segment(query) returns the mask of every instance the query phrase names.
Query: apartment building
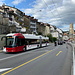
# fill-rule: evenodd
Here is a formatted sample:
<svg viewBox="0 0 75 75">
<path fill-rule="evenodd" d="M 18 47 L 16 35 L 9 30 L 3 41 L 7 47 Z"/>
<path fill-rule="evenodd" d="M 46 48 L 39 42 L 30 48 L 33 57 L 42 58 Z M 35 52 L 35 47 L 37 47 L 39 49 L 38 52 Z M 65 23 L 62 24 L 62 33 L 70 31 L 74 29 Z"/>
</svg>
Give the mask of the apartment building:
<svg viewBox="0 0 75 75">
<path fill-rule="evenodd" d="M 45 27 L 45 31 L 44 34 L 46 37 L 49 33 L 50 35 L 50 24 L 46 23 L 44 23 Z"/>
<path fill-rule="evenodd" d="M 24 14 L 26 13 L 24 13 L 18 9 L 14 7 L 6 6 L 8 5 L 3 4 L 0 8 L 0 35 L 2 33 L 17 32 L 29 33 L 33 34 L 37 34 L 41 33 L 42 35 L 46 36 L 51 33 L 53 36 L 54 37 L 58 37 L 56 38 L 62 37 L 62 35 L 61 30 L 57 29 L 56 27 L 49 24 L 48 23 L 38 22 L 38 20 L 33 17 L 26 15 Z"/>
<path fill-rule="evenodd" d="M 62 39 L 63 35 L 63 31 L 61 29 L 57 28 L 56 30 L 58 31 L 59 35 L 59 39 L 63 40 Z"/>
<path fill-rule="evenodd" d="M 63 35 L 63 31 L 55 26 L 51 25 L 49 26 L 51 27 L 50 31 L 53 37 L 55 37 L 59 40 L 62 40 Z"/>
<path fill-rule="evenodd" d="M 29 19 L 28 20 L 29 23 L 27 32 L 33 34 L 37 34 L 37 25 L 36 25 L 38 20 L 36 19 L 33 18 L 35 17 L 27 16 L 27 15 L 25 16 Z"/>
<path fill-rule="evenodd" d="M 5 23 L 6 26 L 9 27 L 9 32 L 21 32 L 21 30 L 24 30 L 25 32 L 27 31 L 25 31 L 26 30 L 28 29 L 28 26 L 30 23 L 29 19 L 25 16 L 25 13 L 23 13 L 22 11 L 19 10 L 20 10 L 14 7 L 11 7 L 4 4 L 0 8 L 1 16 L 0 17 L 1 22 L 3 22 L 1 23 L 2 24 L 2 26 L 5 26 L 3 25 L 4 24 L 4 22 L 8 22 L 8 24 Z M 4 30 L 4 28 L 2 29 L 2 27 L 1 28 L 2 30 Z M 8 21 L 6 20 L 7 17 Z M 3 31 L 1 31 L 3 33 Z M 8 33 L 6 30 L 7 33 Z M 5 27 L 5 28 L 7 28 Z M 22 28 L 24 28 L 22 29 Z M 26 29 L 24 30 L 24 29 Z M 3 24 L 2 23 L 3 23 Z"/>
<path fill-rule="evenodd" d="M 8 23 L 9 19 L 3 15 L 3 11 L 1 7 L 0 8 L 0 34 L 5 33 L 6 33 L 6 30 L 8 32 L 9 27 L 7 27 L 7 26 L 9 22 Z"/>
<path fill-rule="evenodd" d="M 69 39 L 69 35 L 66 31 L 64 34 L 63 32 L 63 40 L 65 40 L 65 41 Z"/>
<path fill-rule="evenodd" d="M 38 33 L 43 35 L 46 36 L 49 34 L 50 34 L 50 25 L 46 23 L 38 22 L 37 23 L 37 31 Z"/>
<path fill-rule="evenodd" d="M 25 13 L 24 13 L 18 9 L 14 7 L 6 6 L 8 5 L 3 4 L 1 8 L 2 8 L 1 11 L 3 13 L 3 17 L 4 16 L 8 18 L 8 25 L 6 26 L 9 26 L 9 31 L 14 32 L 21 32 L 22 29 L 22 32 L 29 33 L 33 33 L 37 34 L 36 27 L 36 25 L 37 19 L 33 19 L 35 18 L 30 16 L 25 15 Z M 3 20 L 3 19 L 2 18 L 2 20 Z M 3 26 L 3 25 L 2 24 L 2 26 Z M 4 30 L 4 29 L 3 28 L 3 30 Z"/>
<path fill-rule="evenodd" d="M 9 18 L 9 26 L 12 27 L 16 27 L 16 30 L 13 29 L 15 33 L 17 30 L 19 32 L 20 31 L 22 27 L 20 26 L 22 26 L 24 22 L 24 17 L 23 19 L 24 13 L 18 9 L 14 7 L 11 7 L 6 5 L 2 5 L 2 6 L 4 10 L 5 15 Z M 12 30 L 11 29 L 11 31 L 12 31 Z"/>
<path fill-rule="evenodd" d="M 33 17 L 28 18 L 30 19 L 30 29 L 31 33 L 36 34 L 37 34 L 37 30 L 35 29 L 37 29 L 36 25 L 37 19 L 33 19 L 35 18 Z"/>
</svg>

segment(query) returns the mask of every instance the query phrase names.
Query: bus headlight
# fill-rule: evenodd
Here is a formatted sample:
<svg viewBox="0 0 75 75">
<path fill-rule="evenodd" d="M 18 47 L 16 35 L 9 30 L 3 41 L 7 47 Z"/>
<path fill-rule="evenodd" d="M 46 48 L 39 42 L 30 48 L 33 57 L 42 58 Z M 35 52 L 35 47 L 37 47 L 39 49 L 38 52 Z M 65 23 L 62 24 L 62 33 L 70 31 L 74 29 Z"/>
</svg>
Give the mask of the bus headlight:
<svg viewBox="0 0 75 75">
<path fill-rule="evenodd" d="M 3 52 L 6 52 L 6 48 L 3 47 Z"/>
</svg>

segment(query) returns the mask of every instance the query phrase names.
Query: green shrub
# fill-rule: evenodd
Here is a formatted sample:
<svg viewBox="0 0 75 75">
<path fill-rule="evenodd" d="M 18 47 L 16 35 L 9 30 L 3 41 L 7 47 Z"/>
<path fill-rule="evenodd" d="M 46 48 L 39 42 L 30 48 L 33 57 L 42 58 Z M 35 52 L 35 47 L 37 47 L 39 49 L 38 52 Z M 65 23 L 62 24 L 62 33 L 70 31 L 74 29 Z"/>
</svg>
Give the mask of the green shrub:
<svg viewBox="0 0 75 75">
<path fill-rule="evenodd" d="M 52 37 L 52 36 L 53 35 L 49 34 L 46 36 L 49 37 L 49 41 L 52 42 L 54 42 L 58 39 L 56 37 Z"/>
</svg>

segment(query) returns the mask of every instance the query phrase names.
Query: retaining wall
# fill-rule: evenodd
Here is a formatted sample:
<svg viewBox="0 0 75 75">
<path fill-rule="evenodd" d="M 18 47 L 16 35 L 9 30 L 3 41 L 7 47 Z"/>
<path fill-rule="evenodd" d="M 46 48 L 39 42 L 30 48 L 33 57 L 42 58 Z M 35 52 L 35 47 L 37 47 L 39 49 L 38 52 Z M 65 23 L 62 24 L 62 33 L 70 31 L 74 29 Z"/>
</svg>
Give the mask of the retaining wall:
<svg viewBox="0 0 75 75">
<path fill-rule="evenodd" d="M 0 49 L 2 49 L 4 45 L 4 38 L 1 42 L 1 38 L 6 35 L 0 35 Z"/>
</svg>

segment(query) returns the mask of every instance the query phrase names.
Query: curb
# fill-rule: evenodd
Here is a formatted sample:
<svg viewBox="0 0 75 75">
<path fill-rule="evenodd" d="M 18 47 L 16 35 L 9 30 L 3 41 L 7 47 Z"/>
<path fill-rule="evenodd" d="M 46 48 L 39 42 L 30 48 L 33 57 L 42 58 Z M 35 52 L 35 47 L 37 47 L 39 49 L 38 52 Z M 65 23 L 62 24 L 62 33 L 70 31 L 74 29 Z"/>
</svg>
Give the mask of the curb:
<svg viewBox="0 0 75 75">
<path fill-rule="evenodd" d="M 74 66 L 75 62 L 74 58 L 75 60 L 74 49 L 75 48 L 73 43 L 69 43 L 72 47 L 72 62 L 71 71 L 71 75 L 75 75 L 75 64 Z"/>
<path fill-rule="evenodd" d="M 73 44 L 73 74 L 71 75 L 75 75 L 75 57 L 74 52 L 75 54 L 74 49 L 75 48 Z"/>
</svg>

